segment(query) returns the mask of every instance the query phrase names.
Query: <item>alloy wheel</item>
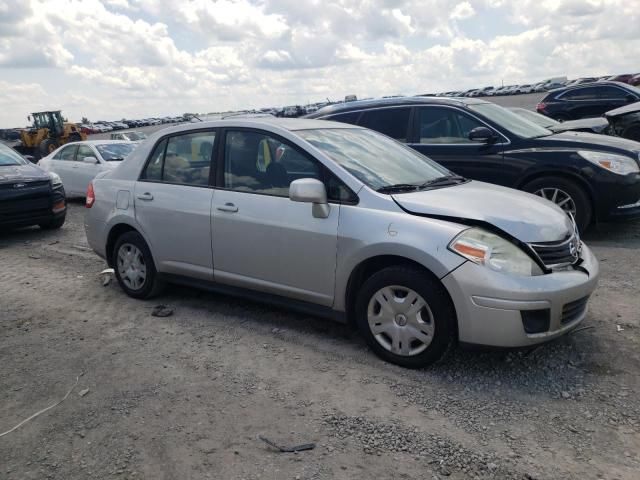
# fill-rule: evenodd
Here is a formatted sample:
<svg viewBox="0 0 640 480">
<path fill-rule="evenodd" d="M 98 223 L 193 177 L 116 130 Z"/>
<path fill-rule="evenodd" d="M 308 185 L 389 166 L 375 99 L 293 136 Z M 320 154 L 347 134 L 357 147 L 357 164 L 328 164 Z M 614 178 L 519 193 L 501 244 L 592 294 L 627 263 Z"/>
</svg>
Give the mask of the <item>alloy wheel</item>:
<svg viewBox="0 0 640 480">
<path fill-rule="evenodd" d="M 127 287 L 133 290 L 138 290 L 142 288 L 146 280 L 146 267 L 143 255 L 139 248 L 132 244 L 128 243 L 124 243 L 119 247 L 117 258 L 117 264 L 118 272 L 122 280 Z"/>
<path fill-rule="evenodd" d="M 368 304 L 367 315 L 369 327 L 374 337 L 379 344 L 388 351 L 401 356 L 412 356 L 420 354 L 430 345 L 433 339 L 435 328 L 433 315 L 426 301 L 416 292 L 409 288 L 401 286 L 387 286 L 377 291 L 371 298 Z"/>
<path fill-rule="evenodd" d="M 566 192 L 558 188 L 552 187 L 547 188 L 541 188 L 533 193 L 554 203 L 561 208 L 567 213 L 571 214 L 575 218 L 577 211 L 575 202 L 571 196 Z"/>
</svg>

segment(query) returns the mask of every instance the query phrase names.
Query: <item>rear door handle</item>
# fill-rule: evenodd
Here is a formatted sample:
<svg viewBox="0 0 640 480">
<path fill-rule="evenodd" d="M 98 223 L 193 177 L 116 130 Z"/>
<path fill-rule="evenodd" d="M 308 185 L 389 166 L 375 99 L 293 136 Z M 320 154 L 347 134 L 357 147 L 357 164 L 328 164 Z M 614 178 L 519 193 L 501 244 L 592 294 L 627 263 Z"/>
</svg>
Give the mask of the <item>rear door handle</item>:
<svg viewBox="0 0 640 480">
<path fill-rule="evenodd" d="M 145 194 L 137 195 L 137 197 L 138 199 L 146 201 L 150 201 L 153 200 L 153 196 L 151 193 L 147 192 L 143 193 Z"/>
<path fill-rule="evenodd" d="M 217 207 L 217 210 L 225 212 L 229 212 L 234 213 L 238 211 L 238 207 L 233 204 L 233 203 L 228 202 L 223 206 L 221 206 Z"/>
</svg>

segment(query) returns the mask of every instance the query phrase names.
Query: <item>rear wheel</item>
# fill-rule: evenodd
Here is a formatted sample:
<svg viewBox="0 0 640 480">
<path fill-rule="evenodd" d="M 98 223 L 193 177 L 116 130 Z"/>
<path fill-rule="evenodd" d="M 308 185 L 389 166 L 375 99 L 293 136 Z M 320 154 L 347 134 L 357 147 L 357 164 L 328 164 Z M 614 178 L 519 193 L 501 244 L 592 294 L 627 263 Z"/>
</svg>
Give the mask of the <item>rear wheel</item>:
<svg viewBox="0 0 640 480">
<path fill-rule="evenodd" d="M 456 317 L 454 308 L 446 291 L 439 281 L 420 269 L 408 266 L 395 266 L 383 269 L 367 279 L 362 286 L 356 300 L 356 320 L 359 328 L 372 350 L 382 359 L 410 369 L 424 367 L 439 361 L 455 343 L 455 327 Z"/>
<path fill-rule="evenodd" d="M 160 293 L 163 285 L 158 277 L 151 253 L 143 237 L 138 232 L 130 231 L 121 235 L 114 244 L 113 257 L 114 269 L 116 277 L 122 289 L 131 297 L 142 299 L 150 298 Z"/>
<path fill-rule="evenodd" d="M 637 125 L 632 125 L 625 129 L 622 135 L 622 137 L 640 142 L 640 124 L 635 124 Z"/>
<path fill-rule="evenodd" d="M 548 200 L 554 203 L 574 218 L 580 232 L 584 232 L 591 222 L 592 216 L 592 206 L 589 197 L 582 187 L 570 180 L 559 177 L 543 177 L 532 181 L 524 186 L 523 190 L 532 193 Z"/>
<path fill-rule="evenodd" d="M 69 136 L 69 138 L 68 143 L 81 141 L 82 139 L 80 133 L 76 132 L 72 132 Z"/>
</svg>

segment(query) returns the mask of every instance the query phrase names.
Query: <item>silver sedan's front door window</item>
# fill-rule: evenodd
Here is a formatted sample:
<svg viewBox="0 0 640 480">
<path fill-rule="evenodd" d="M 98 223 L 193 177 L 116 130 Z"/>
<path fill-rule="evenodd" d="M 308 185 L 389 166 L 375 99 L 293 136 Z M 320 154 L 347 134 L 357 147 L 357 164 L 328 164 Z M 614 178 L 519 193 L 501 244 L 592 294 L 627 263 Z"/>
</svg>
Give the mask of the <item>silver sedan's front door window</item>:
<svg viewBox="0 0 640 480">
<path fill-rule="evenodd" d="M 333 303 L 339 205 L 332 205 L 328 218 L 313 218 L 311 204 L 291 202 L 288 197 L 289 183 L 298 178 L 322 178 L 321 166 L 309 157 L 282 140 L 258 131 L 228 131 L 225 138 L 224 171 L 224 184 L 222 189 L 216 190 L 213 201 L 212 246 L 216 281 L 229 284 L 287 296 L 328 306 Z"/>
</svg>

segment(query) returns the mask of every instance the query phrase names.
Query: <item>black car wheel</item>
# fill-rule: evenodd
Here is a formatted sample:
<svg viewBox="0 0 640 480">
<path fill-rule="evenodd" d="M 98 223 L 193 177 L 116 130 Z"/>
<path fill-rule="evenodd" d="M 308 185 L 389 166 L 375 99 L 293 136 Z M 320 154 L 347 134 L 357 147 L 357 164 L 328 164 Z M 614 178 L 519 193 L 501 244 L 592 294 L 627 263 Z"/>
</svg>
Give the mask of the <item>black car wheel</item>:
<svg viewBox="0 0 640 480">
<path fill-rule="evenodd" d="M 138 232 L 130 231 L 121 235 L 115 243 L 112 256 L 115 275 L 122 289 L 131 297 L 141 299 L 151 298 L 161 292 L 163 285 L 159 279 L 151 253 L 143 237 Z"/>
<path fill-rule="evenodd" d="M 417 268 L 408 266 L 395 266 L 386 268 L 374 274 L 366 280 L 358 292 L 355 311 L 357 324 L 368 344 L 377 355 L 387 361 L 407 368 L 418 368 L 428 366 L 443 358 L 455 343 L 456 336 L 456 317 L 453 305 L 446 291 L 437 279 Z"/>
<path fill-rule="evenodd" d="M 39 227 L 45 230 L 52 230 L 61 228 L 64 224 L 66 219 L 66 215 L 63 215 L 62 217 L 55 219 L 45 223 L 41 223 L 40 222 Z"/>
<path fill-rule="evenodd" d="M 592 216 L 592 206 L 589 198 L 587 194 L 579 185 L 572 181 L 561 177 L 543 177 L 532 181 L 524 186 L 523 190 L 534 194 L 553 202 L 574 218 L 580 232 L 584 232 L 591 222 Z"/>
</svg>

